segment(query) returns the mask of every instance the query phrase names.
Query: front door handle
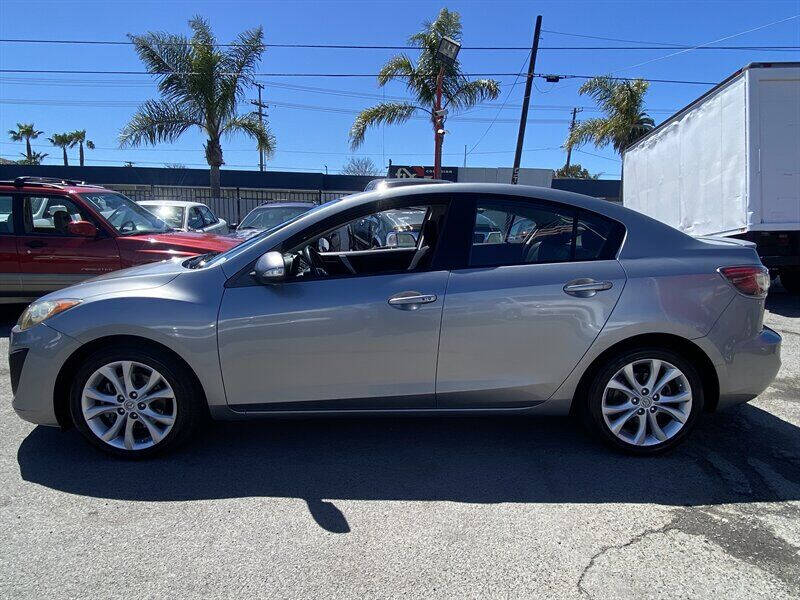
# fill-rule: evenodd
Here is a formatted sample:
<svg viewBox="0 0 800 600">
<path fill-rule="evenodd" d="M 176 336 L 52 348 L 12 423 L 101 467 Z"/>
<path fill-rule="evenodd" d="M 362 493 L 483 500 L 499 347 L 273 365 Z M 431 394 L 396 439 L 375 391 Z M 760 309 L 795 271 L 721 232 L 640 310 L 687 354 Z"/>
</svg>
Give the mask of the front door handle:
<svg viewBox="0 0 800 600">
<path fill-rule="evenodd" d="M 421 305 L 435 302 L 438 297 L 434 294 L 424 294 L 414 291 L 402 292 L 391 297 L 388 301 L 389 305 L 399 309 L 410 310 L 416 310 Z"/>
<path fill-rule="evenodd" d="M 47 245 L 46 242 L 39 240 L 32 240 L 28 242 L 25 245 L 31 248 L 41 248 Z"/>
<path fill-rule="evenodd" d="M 613 284 L 609 281 L 599 281 L 589 278 L 582 278 L 570 281 L 563 287 L 563 291 L 568 294 L 578 297 L 592 297 L 599 291 L 603 291 L 612 288 Z"/>
</svg>

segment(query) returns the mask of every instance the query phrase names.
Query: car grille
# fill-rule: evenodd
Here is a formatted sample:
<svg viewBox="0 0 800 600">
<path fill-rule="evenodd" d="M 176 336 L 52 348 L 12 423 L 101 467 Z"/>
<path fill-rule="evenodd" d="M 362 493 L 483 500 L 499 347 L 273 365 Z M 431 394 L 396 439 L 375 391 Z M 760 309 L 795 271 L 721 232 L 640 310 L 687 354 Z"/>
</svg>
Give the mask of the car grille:
<svg viewBox="0 0 800 600">
<path fill-rule="evenodd" d="M 10 353 L 9 358 L 10 377 L 11 381 L 12 394 L 16 394 L 16 392 L 24 364 L 28 351 L 27 347 Z"/>
</svg>

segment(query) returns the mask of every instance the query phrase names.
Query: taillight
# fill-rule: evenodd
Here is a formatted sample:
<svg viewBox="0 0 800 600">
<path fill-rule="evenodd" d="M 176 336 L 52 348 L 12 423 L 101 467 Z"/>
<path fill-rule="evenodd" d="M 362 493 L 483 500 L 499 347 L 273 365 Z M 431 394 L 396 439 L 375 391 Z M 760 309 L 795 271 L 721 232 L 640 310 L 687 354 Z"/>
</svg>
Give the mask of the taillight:
<svg viewBox="0 0 800 600">
<path fill-rule="evenodd" d="M 749 265 L 751 266 L 741 266 L 723 267 L 717 270 L 741 293 L 753 297 L 763 296 L 767 294 L 770 284 L 769 270 L 762 266 Z"/>
</svg>

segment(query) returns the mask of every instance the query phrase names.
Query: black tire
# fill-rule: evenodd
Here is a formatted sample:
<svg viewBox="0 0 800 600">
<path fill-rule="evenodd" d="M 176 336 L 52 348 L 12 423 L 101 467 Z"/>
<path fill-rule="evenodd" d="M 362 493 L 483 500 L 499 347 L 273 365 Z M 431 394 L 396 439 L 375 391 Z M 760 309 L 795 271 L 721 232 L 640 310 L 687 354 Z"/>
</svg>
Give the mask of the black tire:
<svg viewBox="0 0 800 600">
<path fill-rule="evenodd" d="M 589 387 L 588 395 L 581 407 L 581 415 L 585 426 L 605 443 L 613 448 L 635 455 L 652 455 L 668 451 L 681 443 L 690 433 L 703 409 L 704 401 L 702 382 L 697 369 L 686 359 L 672 351 L 654 347 L 642 348 L 623 351 L 609 358 L 596 374 Z M 630 363 L 648 359 L 656 359 L 670 363 L 683 373 L 691 389 L 692 399 L 691 409 L 681 429 L 667 440 L 651 445 L 635 445 L 621 439 L 611 431 L 603 416 L 602 407 L 604 391 L 614 375 Z"/>
<path fill-rule="evenodd" d="M 781 283 L 787 292 L 793 295 L 800 295 L 800 268 L 795 269 L 788 268 L 780 270 L 780 279 Z"/>
<path fill-rule="evenodd" d="M 77 371 L 70 390 L 70 413 L 76 428 L 93 446 L 108 454 L 125 459 L 138 459 L 151 457 L 173 448 L 184 442 L 195 433 L 206 414 L 202 405 L 202 394 L 195 379 L 185 366 L 166 352 L 146 345 L 125 345 L 96 351 L 86 358 Z M 97 369 L 116 361 L 132 361 L 146 365 L 157 370 L 172 388 L 176 408 L 175 419 L 171 430 L 158 442 L 147 448 L 131 450 L 114 446 L 100 439 L 89 427 L 84 417 L 81 406 L 82 392 L 87 381 Z"/>
</svg>

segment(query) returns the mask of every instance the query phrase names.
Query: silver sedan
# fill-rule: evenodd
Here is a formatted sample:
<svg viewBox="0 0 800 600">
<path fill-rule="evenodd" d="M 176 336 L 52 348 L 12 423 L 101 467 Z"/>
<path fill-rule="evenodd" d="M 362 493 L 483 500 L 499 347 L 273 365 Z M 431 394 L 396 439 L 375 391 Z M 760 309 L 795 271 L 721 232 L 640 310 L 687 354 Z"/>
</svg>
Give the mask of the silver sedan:
<svg viewBox="0 0 800 600">
<path fill-rule="evenodd" d="M 672 448 L 688 435 L 700 414 L 751 400 L 766 388 L 779 370 L 781 337 L 762 323 L 769 278 L 751 244 L 733 240 L 695 239 L 640 214 L 600 200 L 544 188 L 486 184 L 420 185 L 363 193 L 318 207 L 221 254 L 159 263 L 120 271 L 50 294 L 28 307 L 11 333 L 9 360 L 15 411 L 31 423 L 75 428 L 98 449 L 125 457 L 144 457 L 174 446 L 194 432 L 201 420 L 336 414 L 444 414 L 575 415 L 609 445 L 631 453 L 650 454 Z M 399 209 L 417 215 L 420 226 L 414 243 L 345 251 L 330 238 L 348 236 L 368 216 Z"/>
</svg>

